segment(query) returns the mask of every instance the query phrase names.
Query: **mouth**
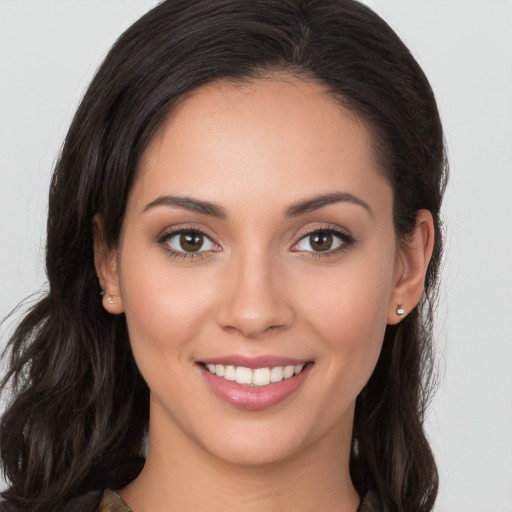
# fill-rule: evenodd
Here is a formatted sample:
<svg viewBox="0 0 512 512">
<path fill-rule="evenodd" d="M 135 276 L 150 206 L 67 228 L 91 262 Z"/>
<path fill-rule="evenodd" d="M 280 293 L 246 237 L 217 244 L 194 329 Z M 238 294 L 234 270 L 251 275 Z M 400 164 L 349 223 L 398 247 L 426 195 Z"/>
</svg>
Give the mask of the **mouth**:
<svg viewBox="0 0 512 512">
<path fill-rule="evenodd" d="M 295 365 L 278 366 L 257 368 L 252 369 L 247 367 L 221 364 L 207 364 L 203 363 L 204 368 L 210 373 L 228 381 L 235 382 L 241 385 L 252 387 L 262 387 L 277 383 L 291 378 L 301 373 L 307 364 L 307 362 Z"/>
<path fill-rule="evenodd" d="M 238 408 L 255 410 L 268 408 L 285 400 L 302 387 L 315 363 L 313 361 L 267 358 L 252 359 L 236 358 L 228 358 L 224 361 L 216 360 L 198 362 L 198 366 L 209 389 L 219 398 L 230 405 Z"/>
</svg>

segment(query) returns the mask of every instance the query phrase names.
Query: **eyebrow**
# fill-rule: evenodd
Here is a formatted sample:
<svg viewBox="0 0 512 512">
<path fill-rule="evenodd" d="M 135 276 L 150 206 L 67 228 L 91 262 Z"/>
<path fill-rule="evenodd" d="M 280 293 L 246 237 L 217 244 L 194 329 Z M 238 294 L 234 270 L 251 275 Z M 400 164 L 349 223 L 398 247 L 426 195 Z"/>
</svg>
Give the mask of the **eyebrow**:
<svg viewBox="0 0 512 512">
<path fill-rule="evenodd" d="M 286 211 L 286 217 L 296 217 L 301 215 L 324 207 L 339 202 L 351 203 L 362 207 L 367 210 L 369 214 L 373 216 L 373 212 L 367 203 L 361 199 L 349 193 L 341 192 L 324 194 L 300 201 L 290 206 Z M 143 213 L 157 206 L 164 206 L 177 207 L 207 215 L 223 219 L 227 217 L 225 210 L 220 206 L 208 201 L 201 200 L 186 196 L 165 195 L 157 198 L 145 206 Z"/>
<path fill-rule="evenodd" d="M 215 217 L 225 219 L 227 214 L 223 208 L 211 202 L 184 196 L 166 195 L 165 196 L 161 196 L 146 205 L 143 211 L 144 212 L 158 206 L 166 206 L 177 207 Z"/>
<path fill-rule="evenodd" d="M 321 195 L 298 202 L 288 208 L 286 212 L 286 216 L 291 217 L 295 217 L 324 207 L 335 203 L 342 202 L 358 205 L 366 209 L 372 217 L 373 213 L 369 205 L 363 200 L 349 193 L 343 192 L 336 192 L 333 193 Z"/>
</svg>

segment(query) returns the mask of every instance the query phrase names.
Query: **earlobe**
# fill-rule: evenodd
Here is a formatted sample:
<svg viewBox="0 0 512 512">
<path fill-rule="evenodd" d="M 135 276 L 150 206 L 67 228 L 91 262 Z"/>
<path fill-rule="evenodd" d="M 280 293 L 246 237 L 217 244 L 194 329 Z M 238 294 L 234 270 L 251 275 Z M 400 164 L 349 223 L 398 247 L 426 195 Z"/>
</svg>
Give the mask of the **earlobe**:
<svg viewBox="0 0 512 512">
<path fill-rule="evenodd" d="M 117 265 L 117 250 L 109 245 L 105 239 L 103 225 L 104 223 L 102 215 L 97 214 L 93 220 L 94 252 L 94 260 L 96 272 L 102 291 L 101 298 L 104 309 L 111 314 L 121 314 L 124 310 L 120 289 Z"/>
<path fill-rule="evenodd" d="M 419 303 L 424 287 L 425 277 L 432 254 L 434 245 L 434 225 L 431 213 L 427 210 L 421 210 L 417 213 L 415 231 L 401 243 L 397 256 L 397 272 L 393 291 L 388 306 L 388 316 L 387 323 L 392 325 L 398 323 Z"/>
</svg>

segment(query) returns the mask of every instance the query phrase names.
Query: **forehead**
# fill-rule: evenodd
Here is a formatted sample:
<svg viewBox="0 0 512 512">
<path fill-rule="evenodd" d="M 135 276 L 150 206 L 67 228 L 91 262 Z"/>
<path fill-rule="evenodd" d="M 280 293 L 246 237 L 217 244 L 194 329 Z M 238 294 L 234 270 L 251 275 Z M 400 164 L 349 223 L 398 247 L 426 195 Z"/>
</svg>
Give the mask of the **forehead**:
<svg viewBox="0 0 512 512">
<path fill-rule="evenodd" d="M 217 83 L 198 88 L 181 101 L 155 135 L 141 159 L 131 199 L 138 202 L 148 201 L 156 194 L 192 194 L 206 198 L 218 196 L 222 199 L 260 200 L 293 201 L 301 196 L 309 196 L 314 193 L 328 193 L 338 188 L 350 193 L 380 194 L 382 186 L 389 188 L 378 167 L 374 156 L 371 135 L 364 122 L 344 107 L 318 84 L 286 76 L 277 79 L 261 79 L 239 84 Z"/>
</svg>

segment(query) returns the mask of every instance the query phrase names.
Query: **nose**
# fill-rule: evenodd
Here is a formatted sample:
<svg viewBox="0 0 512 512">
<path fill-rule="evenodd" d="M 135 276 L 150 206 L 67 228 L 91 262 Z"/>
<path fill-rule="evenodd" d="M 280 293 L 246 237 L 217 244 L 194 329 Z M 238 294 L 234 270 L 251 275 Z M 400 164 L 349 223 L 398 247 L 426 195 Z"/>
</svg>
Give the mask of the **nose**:
<svg viewBox="0 0 512 512">
<path fill-rule="evenodd" d="M 292 307 L 289 299 L 283 273 L 268 254 L 259 256 L 253 252 L 253 254 L 234 258 L 228 263 L 222 286 L 223 291 L 221 303 L 218 312 L 218 322 L 223 329 L 240 333 L 247 338 L 258 338 L 272 331 L 282 330 L 287 328 L 292 324 L 294 316 Z"/>
</svg>

